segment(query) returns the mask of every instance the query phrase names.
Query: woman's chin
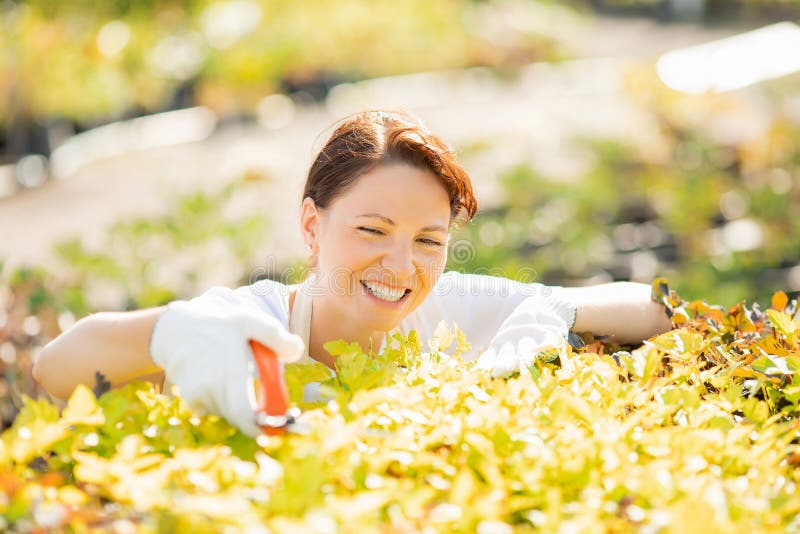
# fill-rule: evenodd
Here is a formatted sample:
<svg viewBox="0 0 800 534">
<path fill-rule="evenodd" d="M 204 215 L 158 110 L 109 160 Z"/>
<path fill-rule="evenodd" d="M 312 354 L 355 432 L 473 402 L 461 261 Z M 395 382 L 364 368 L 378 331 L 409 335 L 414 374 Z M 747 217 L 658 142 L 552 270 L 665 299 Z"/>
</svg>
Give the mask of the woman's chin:
<svg viewBox="0 0 800 534">
<path fill-rule="evenodd" d="M 402 318 L 394 321 L 380 321 L 373 317 L 361 317 L 365 320 L 362 323 L 362 327 L 364 331 L 375 332 L 387 332 L 396 328 L 401 322 Z"/>
<path fill-rule="evenodd" d="M 387 314 L 376 312 L 365 307 L 359 307 L 357 311 L 358 317 L 356 320 L 361 324 L 360 330 L 373 332 L 376 331 L 387 332 L 396 328 L 406 316 L 400 313 Z"/>
</svg>

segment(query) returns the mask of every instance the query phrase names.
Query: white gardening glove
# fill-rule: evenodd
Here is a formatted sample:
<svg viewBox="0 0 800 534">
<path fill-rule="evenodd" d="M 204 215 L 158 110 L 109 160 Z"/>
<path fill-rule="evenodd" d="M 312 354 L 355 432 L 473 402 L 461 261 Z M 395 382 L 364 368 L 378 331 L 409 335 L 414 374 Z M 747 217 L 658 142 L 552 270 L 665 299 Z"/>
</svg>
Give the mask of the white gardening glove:
<svg viewBox="0 0 800 534">
<path fill-rule="evenodd" d="M 490 370 L 494 378 L 510 376 L 515 372 L 524 370 L 532 364 L 537 353 L 548 347 L 559 347 L 566 342 L 567 335 L 574 319 L 574 306 L 566 302 L 551 297 L 531 296 L 522 301 L 502 323 L 487 350 L 482 353 L 477 362 L 476 368 Z"/>
<path fill-rule="evenodd" d="M 166 378 L 178 387 L 180 396 L 198 413 L 220 415 L 247 435 L 257 437 L 261 432 L 255 421 L 255 407 L 251 405 L 252 380 L 248 369 L 254 368 L 252 351 L 248 340 L 253 339 L 271 348 L 283 363 L 293 361 L 302 356 L 304 345 L 301 338 L 291 333 L 274 317 L 253 305 L 229 300 L 230 288 L 213 288 L 194 300 L 171 302 L 155 324 L 150 341 L 150 352 L 154 363 L 164 369 Z"/>
</svg>

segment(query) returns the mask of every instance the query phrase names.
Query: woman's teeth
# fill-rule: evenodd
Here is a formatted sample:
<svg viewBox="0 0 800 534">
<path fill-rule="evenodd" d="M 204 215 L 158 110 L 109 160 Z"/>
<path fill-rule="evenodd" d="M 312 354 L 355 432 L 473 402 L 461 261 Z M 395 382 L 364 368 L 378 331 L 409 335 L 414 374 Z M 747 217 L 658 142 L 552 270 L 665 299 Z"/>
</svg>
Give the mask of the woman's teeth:
<svg viewBox="0 0 800 534">
<path fill-rule="evenodd" d="M 406 293 L 406 290 L 394 291 L 396 290 L 390 290 L 362 281 L 362 285 L 368 289 L 373 295 L 380 299 L 392 302 L 396 302 L 403 298 Z"/>
</svg>

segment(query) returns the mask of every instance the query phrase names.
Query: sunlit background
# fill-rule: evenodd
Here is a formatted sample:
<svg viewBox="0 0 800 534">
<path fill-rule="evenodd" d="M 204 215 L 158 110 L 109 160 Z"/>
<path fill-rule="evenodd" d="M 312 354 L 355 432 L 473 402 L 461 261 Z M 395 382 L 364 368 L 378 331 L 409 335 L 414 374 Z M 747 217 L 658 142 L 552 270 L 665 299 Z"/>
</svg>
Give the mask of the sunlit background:
<svg viewBox="0 0 800 534">
<path fill-rule="evenodd" d="M 81 316 L 102 309 L 135 309 L 197 294 L 212 285 L 238 286 L 263 277 L 297 282 L 303 274 L 304 255 L 297 219 L 304 174 L 335 119 L 367 107 L 410 108 L 456 147 L 476 186 L 481 207 L 475 220 L 453 234 L 448 268 L 560 285 L 580 285 L 666 276 L 681 295 L 730 306 L 743 299 L 765 303 L 774 290 L 800 293 L 800 101 L 800 1 L 685 0 L 552 2 L 527 0 L 356 1 L 352 0 L 108 1 L 1 0 L 0 5 L 0 307 L 0 408 L 4 426 L 13 418 L 21 394 L 38 392 L 30 377 L 30 362 L 38 349 Z"/>
</svg>

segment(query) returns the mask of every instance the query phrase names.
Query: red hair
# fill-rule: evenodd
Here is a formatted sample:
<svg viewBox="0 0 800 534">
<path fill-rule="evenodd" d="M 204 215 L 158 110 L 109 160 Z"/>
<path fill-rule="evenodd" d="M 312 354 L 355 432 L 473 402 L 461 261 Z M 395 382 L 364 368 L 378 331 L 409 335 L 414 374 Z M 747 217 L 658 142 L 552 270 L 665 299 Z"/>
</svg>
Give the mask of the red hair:
<svg viewBox="0 0 800 534">
<path fill-rule="evenodd" d="M 469 175 L 456 161 L 453 149 L 427 128 L 420 119 L 407 112 L 375 110 L 357 113 L 342 120 L 310 166 L 302 198 L 310 197 L 318 207 L 324 208 L 355 183 L 357 178 L 380 164 L 403 163 L 431 171 L 445 188 L 449 195 L 451 212 L 450 227 L 458 227 L 470 221 L 474 216 L 478 207 Z"/>
</svg>

